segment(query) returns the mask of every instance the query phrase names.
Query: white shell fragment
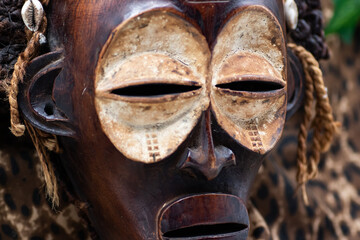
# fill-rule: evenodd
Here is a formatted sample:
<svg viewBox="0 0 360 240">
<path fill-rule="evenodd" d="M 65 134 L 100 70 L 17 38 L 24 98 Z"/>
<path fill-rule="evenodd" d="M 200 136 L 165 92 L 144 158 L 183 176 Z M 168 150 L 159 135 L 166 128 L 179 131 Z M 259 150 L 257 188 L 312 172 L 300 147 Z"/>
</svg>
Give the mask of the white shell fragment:
<svg viewBox="0 0 360 240">
<path fill-rule="evenodd" d="M 41 33 L 40 34 L 39 43 L 42 45 L 46 43 L 47 41 L 45 36 Z"/>
<path fill-rule="evenodd" d="M 296 4 L 294 0 L 285 0 L 284 8 L 286 20 L 288 27 L 293 30 L 296 29 L 298 22 L 298 9 Z"/>
<path fill-rule="evenodd" d="M 25 24 L 27 28 L 33 32 L 35 32 L 39 29 L 43 16 L 44 12 L 42 4 L 37 0 L 27 0 L 23 6 L 21 12 L 22 17 Z"/>
</svg>

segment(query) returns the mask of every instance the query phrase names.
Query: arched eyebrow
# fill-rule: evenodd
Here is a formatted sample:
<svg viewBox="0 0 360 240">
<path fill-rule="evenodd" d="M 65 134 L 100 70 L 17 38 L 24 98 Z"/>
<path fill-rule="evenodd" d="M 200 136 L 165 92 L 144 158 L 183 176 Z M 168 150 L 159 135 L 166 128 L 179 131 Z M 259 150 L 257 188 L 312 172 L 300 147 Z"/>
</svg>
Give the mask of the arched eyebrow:
<svg viewBox="0 0 360 240">
<path fill-rule="evenodd" d="M 248 60 L 253 56 L 259 59 L 259 63 L 263 62 L 269 64 L 269 69 L 273 70 L 271 75 L 275 75 L 286 82 L 287 75 L 286 74 L 286 48 L 284 36 L 280 23 L 271 11 L 267 8 L 261 5 L 252 5 L 243 9 L 230 18 L 221 30 L 217 37 L 215 45 L 212 52 L 212 60 L 211 65 L 214 79 L 217 85 L 220 72 L 226 61 L 233 57 L 238 56 L 237 61 L 246 63 L 242 69 L 237 65 L 231 64 L 229 66 L 235 65 L 234 69 L 238 71 L 242 74 L 252 74 L 242 70 L 252 69 L 253 62 Z M 253 69 L 255 72 L 260 69 Z M 261 68 L 263 65 L 259 65 Z"/>
<path fill-rule="evenodd" d="M 95 84 L 96 91 L 107 91 L 125 87 L 129 85 L 138 84 L 137 81 L 145 81 L 141 84 L 157 83 L 155 84 L 172 84 L 189 85 L 189 81 L 195 81 L 200 86 L 206 83 L 207 70 L 210 60 L 211 54 L 205 38 L 199 30 L 185 19 L 175 14 L 158 10 L 147 12 L 128 20 L 117 27 L 102 50 L 97 64 Z"/>
</svg>

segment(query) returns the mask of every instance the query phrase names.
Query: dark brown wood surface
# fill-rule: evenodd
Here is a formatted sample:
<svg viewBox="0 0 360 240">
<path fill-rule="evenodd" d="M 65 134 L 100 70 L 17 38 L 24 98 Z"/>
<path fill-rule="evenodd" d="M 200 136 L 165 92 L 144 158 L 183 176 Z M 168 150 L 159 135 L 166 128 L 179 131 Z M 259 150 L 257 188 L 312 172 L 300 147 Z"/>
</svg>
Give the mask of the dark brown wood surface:
<svg viewBox="0 0 360 240">
<path fill-rule="evenodd" d="M 59 164 L 64 168 L 75 192 L 79 199 L 89 203 L 88 216 L 101 239 L 160 239 L 164 233 L 159 226 L 159 215 L 162 209 L 169 204 L 177 201 L 181 203 L 184 198 L 192 199 L 177 210 L 178 230 L 190 226 L 185 224 L 187 216 L 181 213 L 184 206 L 193 208 L 191 219 L 199 225 L 218 225 L 223 229 L 208 236 L 180 235 L 181 239 L 245 239 L 249 227 L 247 214 L 243 203 L 247 200 L 250 187 L 264 156 L 242 146 L 219 125 L 210 108 L 204 111 L 200 120 L 188 137 L 171 156 L 158 163 L 146 164 L 130 160 L 118 151 L 103 132 L 94 104 L 94 92 L 95 70 L 101 50 L 116 27 L 124 21 L 147 11 L 166 11 L 179 15 L 197 27 L 205 37 L 211 50 L 219 32 L 229 19 L 247 6 L 257 4 L 269 9 L 277 18 L 284 30 L 284 21 L 282 0 L 204 1 L 162 1 L 134 0 L 130 1 L 100 0 L 76 1 L 52 1 L 47 9 L 48 23 L 48 39 L 51 53 L 34 60 L 29 66 L 28 83 L 21 87 L 20 104 L 24 115 L 33 125 L 45 131 L 59 135 L 62 151 Z M 205 215 L 199 213 L 204 210 L 204 203 L 210 204 L 206 209 L 215 209 L 228 206 L 226 219 L 217 221 L 195 220 Z M 223 224 L 234 224 L 239 227 L 229 231 Z M 220 197 L 216 194 L 225 194 L 232 197 Z M 240 206 L 233 202 L 234 198 L 242 200 L 237 202 Z M 50 81 L 45 84 L 43 76 Z M 239 235 L 231 235 L 235 230 Z M 191 151 L 198 153 L 190 155 Z"/>
</svg>

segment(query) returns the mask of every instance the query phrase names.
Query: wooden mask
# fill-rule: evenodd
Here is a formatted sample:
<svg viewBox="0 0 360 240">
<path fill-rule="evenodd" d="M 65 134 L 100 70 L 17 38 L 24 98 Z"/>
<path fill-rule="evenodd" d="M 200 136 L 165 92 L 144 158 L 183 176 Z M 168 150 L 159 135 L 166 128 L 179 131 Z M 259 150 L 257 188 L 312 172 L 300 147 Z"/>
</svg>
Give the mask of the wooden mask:
<svg viewBox="0 0 360 240">
<path fill-rule="evenodd" d="M 27 70 L 27 79 L 20 89 L 19 104 L 24 117 L 34 126 L 46 132 L 58 135 L 62 149 L 60 165 L 65 171 L 78 198 L 89 203 L 88 217 L 101 239 L 246 239 L 249 227 L 249 220 L 245 205 L 251 184 L 265 155 L 274 147 L 281 135 L 287 112 L 294 110 L 301 95 L 301 76 L 298 64 L 289 64 L 284 23 L 283 4 L 282 0 L 194 1 L 179 0 L 83 1 L 60 0 L 51 2 L 47 10 L 48 20 L 48 39 L 50 52 L 33 60 Z"/>
</svg>

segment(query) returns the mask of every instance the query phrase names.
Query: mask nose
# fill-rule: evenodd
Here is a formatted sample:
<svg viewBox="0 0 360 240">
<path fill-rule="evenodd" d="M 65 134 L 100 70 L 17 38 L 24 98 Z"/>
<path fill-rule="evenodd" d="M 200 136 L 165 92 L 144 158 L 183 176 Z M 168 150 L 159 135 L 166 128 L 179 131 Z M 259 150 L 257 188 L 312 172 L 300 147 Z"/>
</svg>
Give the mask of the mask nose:
<svg viewBox="0 0 360 240">
<path fill-rule="evenodd" d="M 201 119 L 199 132 L 197 134 L 196 147 L 192 148 L 189 148 L 188 154 L 186 160 L 181 164 L 180 169 L 189 168 L 195 169 L 202 173 L 208 180 L 211 180 L 218 176 L 224 166 L 236 165 L 235 157 L 234 153 L 230 149 L 223 146 L 218 146 L 214 147 L 212 134 L 210 110 L 208 109 L 203 115 Z"/>
</svg>

